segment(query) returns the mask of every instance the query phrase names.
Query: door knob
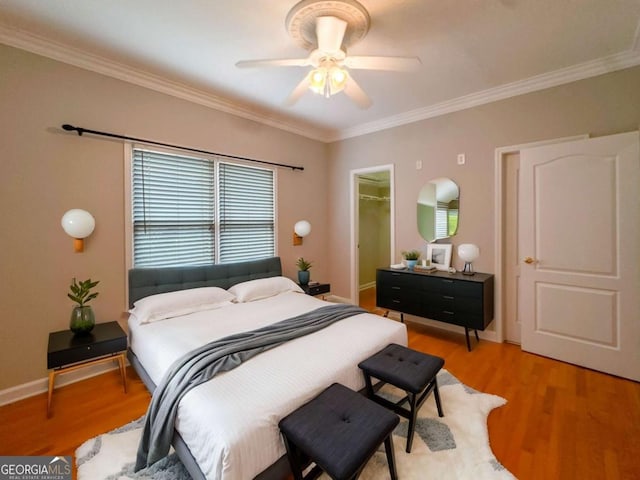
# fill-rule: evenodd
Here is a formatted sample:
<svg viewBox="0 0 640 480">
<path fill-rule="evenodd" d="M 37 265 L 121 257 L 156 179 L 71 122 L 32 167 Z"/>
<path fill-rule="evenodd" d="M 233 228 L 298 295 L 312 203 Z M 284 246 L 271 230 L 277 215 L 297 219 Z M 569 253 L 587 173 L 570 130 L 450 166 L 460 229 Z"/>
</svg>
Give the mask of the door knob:
<svg viewBox="0 0 640 480">
<path fill-rule="evenodd" d="M 527 264 L 531 264 L 535 262 L 535 260 L 531 257 L 525 257 L 523 261 Z"/>
</svg>

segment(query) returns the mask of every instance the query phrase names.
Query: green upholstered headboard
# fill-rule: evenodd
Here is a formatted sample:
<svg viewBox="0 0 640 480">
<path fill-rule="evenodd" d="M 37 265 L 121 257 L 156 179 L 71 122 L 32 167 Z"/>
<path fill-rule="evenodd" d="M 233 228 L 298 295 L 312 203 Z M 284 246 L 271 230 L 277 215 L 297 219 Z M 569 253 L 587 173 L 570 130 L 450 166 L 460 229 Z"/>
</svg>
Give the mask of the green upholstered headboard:
<svg viewBox="0 0 640 480">
<path fill-rule="evenodd" d="M 155 294 L 200 287 L 216 286 L 226 289 L 234 285 L 245 281 L 282 275 L 281 262 L 278 256 L 264 259 L 228 264 L 222 264 L 198 266 L 173 267 L 157 268 L 137 268 L 129 270 L 129 305 L 131 308 L 136 300 Z"/>
</svg>

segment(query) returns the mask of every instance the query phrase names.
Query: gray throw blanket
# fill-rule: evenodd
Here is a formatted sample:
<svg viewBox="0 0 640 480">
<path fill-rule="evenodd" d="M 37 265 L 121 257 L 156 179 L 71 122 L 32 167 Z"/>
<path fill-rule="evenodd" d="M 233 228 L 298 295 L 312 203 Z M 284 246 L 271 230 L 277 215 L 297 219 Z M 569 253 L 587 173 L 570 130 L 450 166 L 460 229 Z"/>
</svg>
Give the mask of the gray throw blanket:
<svg viewBox="0 0 640 480">
<path fill-rule="evenodd" d="M 179 402 L 184 395 L 193 388 L 211 379 L 218 373 L 231 370 L 252 357 L 292 339 L 313 333 L 338 321 L 367 311 L 352 305 L 337 304 L 327 306 L 251 331 L 235 334 L 209 343 L 192 351 L 175 361 L 156 388 L 146 415 L 144 427 L 137 454 L 135 471 L 149 466 L 165 457 L 169 451 L 174 431 L 174 424 Z"/>
</svg>

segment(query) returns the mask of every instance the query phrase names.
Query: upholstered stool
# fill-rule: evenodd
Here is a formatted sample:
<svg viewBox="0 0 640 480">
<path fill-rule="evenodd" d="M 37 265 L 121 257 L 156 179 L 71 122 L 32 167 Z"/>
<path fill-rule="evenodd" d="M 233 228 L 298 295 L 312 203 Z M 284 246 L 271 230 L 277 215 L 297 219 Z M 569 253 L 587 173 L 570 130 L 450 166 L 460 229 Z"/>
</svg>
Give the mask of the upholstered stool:
<svg viewBox="0 0 640 480">
<path fill-rule="evenodd" d="M 368 396 L 380 404 L 390 408 L 398 414 L 409 419 L 406 452 L 410 453 L 412 446 L 416 420 L 418 411 L 431 392 L 433 392 L 439 416 L 444 416 L 441 405 L 436 376 L 444 364 L 444 360 L 438 357 L 412 350 L 397 344 L 390 344 L 382 350 L 360 363 L 359 367 L 363 370 Z M 395 403 L 375 394 L 371 377 L 377 378 L 381 382 L 376 386 L 376 390 L 387 383 L 407 392 L 407 396 Z M 408 401 L 408 409 L 401 406 Z"/>
<path fill-rule="evenodd" d="M 397 479 L 392 439 L 392 432 L 399 422 L 398 416 L 358 393 L 342 385 L 334 383 L 316 397 L 280 421 L 279 426 L 284 438 L 288 457 L 295 480 L 315 478 L 323 471 L 336 480 L 356 479 L 367 462 L 384 441 L 389 470 L 393 480 Z M 303 469 L 311 460 L 316 466 L 303 478 Z"/>
</svg>

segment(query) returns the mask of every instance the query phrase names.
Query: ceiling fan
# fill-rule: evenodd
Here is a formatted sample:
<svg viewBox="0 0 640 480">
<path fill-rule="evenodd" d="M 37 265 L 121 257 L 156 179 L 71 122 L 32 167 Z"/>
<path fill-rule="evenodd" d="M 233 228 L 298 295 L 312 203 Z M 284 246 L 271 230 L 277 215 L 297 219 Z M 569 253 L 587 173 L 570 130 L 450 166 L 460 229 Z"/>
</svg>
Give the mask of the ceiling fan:
<svg viewBox="0 0 640 480">
<path fill-rule="evenodd" d="M 287 98 L 286 103 L 293 106 L 304 93 L 310 90 L 327 98 L 342 91 L 361 108 L 368 108 L 373 102 L 353 78 L 349 71 L 353 69 L 399 71 L 415 71 L 421 64 L 420 59 L 416 57 L 372 56 L 348 56 L 346 48 L 364 37 L 369 29 L 370 18 L 365 8 L 355 0 L 303 0 L 294 6 L 286 17 L 286 27 L 292 38 L 311 53 L 305 58 L 246 60 L 235 63 L 238 68 L 261 67 L 312 67 Z"/>
</svg>

